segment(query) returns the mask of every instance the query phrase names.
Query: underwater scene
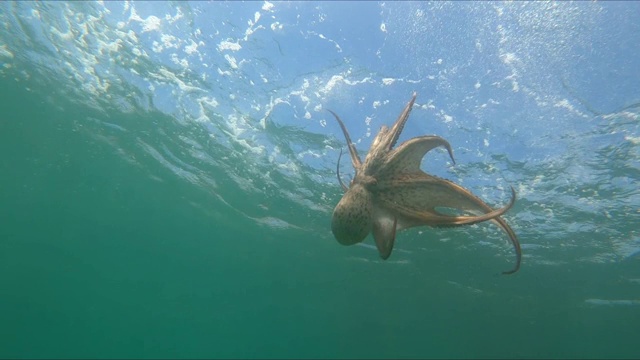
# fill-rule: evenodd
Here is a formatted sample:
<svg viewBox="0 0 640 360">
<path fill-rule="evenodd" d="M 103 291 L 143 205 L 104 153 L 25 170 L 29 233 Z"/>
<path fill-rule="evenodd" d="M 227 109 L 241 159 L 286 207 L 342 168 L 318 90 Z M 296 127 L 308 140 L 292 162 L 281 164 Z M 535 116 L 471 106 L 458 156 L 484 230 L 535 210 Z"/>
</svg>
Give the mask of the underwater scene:
<svg viewBox="0 0 640 360">
<path fill-rule="evenodd" d="M 385 1 L 2 1 L 0 9 L 0 358 L 640 358 L 640 21 L 640 2 L 498 1 L 459 2 Z"/>
</svg>

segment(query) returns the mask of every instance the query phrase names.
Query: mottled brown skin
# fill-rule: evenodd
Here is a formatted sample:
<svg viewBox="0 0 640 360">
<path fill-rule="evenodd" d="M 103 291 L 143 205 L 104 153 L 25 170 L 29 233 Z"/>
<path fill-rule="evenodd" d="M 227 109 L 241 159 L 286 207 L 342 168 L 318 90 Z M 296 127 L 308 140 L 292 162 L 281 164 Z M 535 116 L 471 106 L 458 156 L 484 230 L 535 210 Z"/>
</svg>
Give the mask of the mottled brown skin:
<svg viewBox="0 0 640 360">
<path fill-rule="evenodd" d="M 503 272 L 503 274 L 511 274 L 519 271 L 521 260 L 521 247 L 514 232 L 501 216 L 512 207 L 515 201 L 515 190 L 511 187 L 512 195 L 509 204 L 499 209 L 493 209 L 466 189 L 450 181 L 427 174 L 420 169 L 421 160 L 428 151 L 439 146 L 445 147 L 455 164 L 450 144 L 445 140 L 437 136 L 421 136 L 410 139 L 393 148 L 403 129 L 416 98 L 415 92 L 390 130 L 384 125 L 375 138 L 363 164 L 345 126 L 337 114 L 330 110 L 338 122 L 346 139 L 355 175 L 348 187 L 343 183 L 337 170 L 338 179 L 345 193 L 333 212 L 332 221 L 332 231 L 338 242 L 344 245 L 351 245 L 361 242 L 372 232 L 380 257 L 386 260 L 392 252 L 397 231 L 412 227 L 421 226 L 445 227 L 467 225 L 487 221 L 493 222 L 507 233 L 516 252 L 516 264 L 512 270 Z M 439 212 L 436 208 L 451 208 L 470 215 L 450 215 Z"/>
</svg>

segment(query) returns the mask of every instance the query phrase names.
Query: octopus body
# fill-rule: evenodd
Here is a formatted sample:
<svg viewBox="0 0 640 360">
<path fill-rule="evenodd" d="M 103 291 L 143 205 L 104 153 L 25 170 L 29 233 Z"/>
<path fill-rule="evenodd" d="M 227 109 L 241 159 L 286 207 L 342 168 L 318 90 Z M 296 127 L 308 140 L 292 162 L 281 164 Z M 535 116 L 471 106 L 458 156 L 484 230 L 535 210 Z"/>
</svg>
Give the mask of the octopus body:
<svg viewBox="0 0 640 360">
<path fill-rule="evenodd" d="M 364 241 L 371 232 L 381 258 L 386 260 L 392 253 L 397 231 L 418 226 L 444 227 L 468 225 L 486 221 L 493 222 L 506 232 L 515 250 L 516 263 L 513 269 L 502 273 L 511 274 L 519 271 L 521 260 L 521 247 L 514 232 L 501 216 L 513 206 L 516 197 L 515 190 L 511 186 L 511 199 L 507 205 L 498 209 L 493 209 L 470 191 L 448 180 L 429 175 L 420 169 L 420 164 L 426 153 L 437 147 L 444 147 L 455 164 L 452 148 L 446 140 L 437 136 L 420 136 L 412 138 L 394 147 L 404 127 L 416 98 L 415 92 L 392 127 L 383 126 L 373 141 L 364 162 L 360 158 L 345 126 L 339 116 L 330 110 L 340 126 L 345 137 L 355 174 L 348 187 L 343 183 L 337 170 L 338 179 L 344 191 L 344 195 L 335 208 L 332 217 L 332 231 L 338 242 L 344 245 L 351 245 Z M 451 215 L 438 210 L 444 208 L 454 209 L 465 215 Z"/>
</svg>

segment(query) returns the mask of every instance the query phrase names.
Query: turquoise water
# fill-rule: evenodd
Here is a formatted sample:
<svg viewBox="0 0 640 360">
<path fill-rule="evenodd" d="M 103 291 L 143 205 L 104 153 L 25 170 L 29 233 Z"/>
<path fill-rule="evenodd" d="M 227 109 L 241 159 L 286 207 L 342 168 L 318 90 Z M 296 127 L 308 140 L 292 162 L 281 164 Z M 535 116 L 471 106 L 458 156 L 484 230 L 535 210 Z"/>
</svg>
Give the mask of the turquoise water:
<svg viewBox="0 0 640 360">
<path fill-rule="evenodd" d="M 0 358 L 603 358 L 640 356 L 640 264 L 639 209 L 640 141 L 637 80 L 640 60 L 636 3 L 332 3 L 4 2 L 0 4 L 0 232 Z M 402 138 L 436 133 L 451 142 L 457 164 L 450 164 L 445 151 L 434 150 L 423 160 L 423 170 L 465 185 L 495 208 L 507 204 L 509 184 L 516 188 L 518 200 L 504 217 L 521 239 L 524 254 L 521 271 L 508 277 L 498 274 L 512 267 L 514 257 L 506 236 L 490 223 L 458 228 L 416 228 L 399 233 L 392 257 L 382 262 L 370 237 L 363 245 L 342 247 L 331 234 L 331 212 L 343 194 L 335 176 L 336 161 L 344 140 L 325 108 L 334 110 L 344 118 L 362 156 L 381 125 L 390 125 L 415 90 L 419 96 Z M 340 168 L 345 180 L 354 174 L 345 157 Z M 366 20 L 350 19 L 355 11 Z"/>
</svg>

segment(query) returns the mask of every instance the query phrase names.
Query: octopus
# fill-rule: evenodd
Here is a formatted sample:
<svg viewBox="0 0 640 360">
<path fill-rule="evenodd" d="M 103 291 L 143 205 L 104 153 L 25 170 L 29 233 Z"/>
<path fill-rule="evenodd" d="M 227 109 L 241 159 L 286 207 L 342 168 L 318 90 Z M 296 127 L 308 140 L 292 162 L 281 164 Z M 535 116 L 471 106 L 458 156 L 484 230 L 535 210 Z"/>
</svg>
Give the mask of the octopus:
<svg viewBox="0 0 640 360">
<path fill-rule="evenodd" d="M 494 209 L 463 187 L 451 181 L 427 174 L 420 169 L 422 158 L 431 150 L 438 147 L 445 147 L 454 165 L 453 151 L 449 143 L 439 136 L 420 136 L 409 139 L 394 148 L 405 125 L 417 96 L 415 92 L 391 128 L 383 125 L 371 145 L 363 163 L 343 122 L 335 112 L 328 110 L 336 119 L 344 135 L 355 173 L 348 186 L 342 181 L 339 170 L 341 151 L 336 170 L 336 175 L 344 193 L 333 212 L 331 227 L 334 236 L 341 245 L 353 245 L 364 241 L 371 232 L 380 256 L 384 261 L 391 255 L 398 231 L 418 226 L 443 227 L 454 227 L 490 221 L 506 232 L 514 248 L 516 257 L 515 267 L 501 274 L 513 274 L 519 270 L 521 261 L 521 248 L 515 233 L 502 217 L 515 203 L 516 193 L 511 185 L 511 199 L 507 205 L 498 209 Z"/>
</svg>

